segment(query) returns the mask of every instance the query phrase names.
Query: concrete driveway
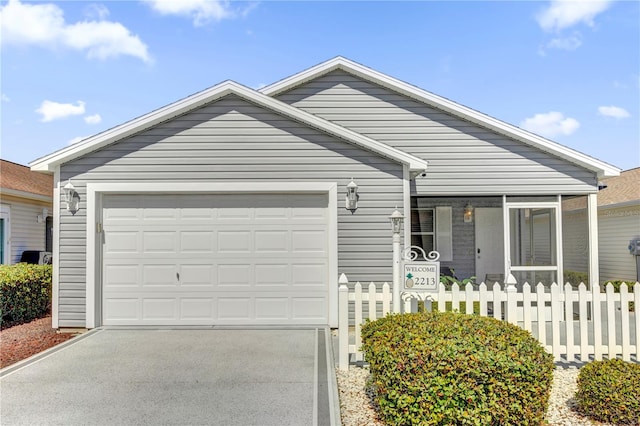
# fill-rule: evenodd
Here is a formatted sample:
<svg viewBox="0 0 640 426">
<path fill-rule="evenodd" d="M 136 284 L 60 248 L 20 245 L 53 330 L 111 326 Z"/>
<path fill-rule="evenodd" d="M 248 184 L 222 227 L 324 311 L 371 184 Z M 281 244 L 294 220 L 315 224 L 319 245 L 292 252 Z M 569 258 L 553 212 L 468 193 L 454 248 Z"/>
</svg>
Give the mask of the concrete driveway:
<svg viewBox="0 0 640 426">
<path fill-rule="evenodd" d="M 137 330 L 108 329 L 96 330 L 41 358 L 1 372 L 0 387 L 1 394 L 0 417 L 3 426 L 16 424 L 113 425 L 330 425 L 339 424 L 339 412 L 329 329 L 308 329 L 266 330 L 229 329 Z"/>
</svg>

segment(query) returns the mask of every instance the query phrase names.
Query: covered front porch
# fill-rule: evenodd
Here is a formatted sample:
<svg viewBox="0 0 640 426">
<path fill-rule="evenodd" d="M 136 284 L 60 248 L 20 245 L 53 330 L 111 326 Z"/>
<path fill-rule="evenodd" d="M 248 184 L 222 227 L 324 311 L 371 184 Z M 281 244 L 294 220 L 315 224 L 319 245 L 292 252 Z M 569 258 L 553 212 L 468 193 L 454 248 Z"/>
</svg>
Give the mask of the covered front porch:
<svg viewBox="0 0 640 426">
<path fill-rule="evenodd" d="M 547 288 L 554 282 L 562 286 L 566 281 L 576 286 L 583 281 L 590 287 L 599 281 L 597 234 L 597 193 L 585 195 L 514 196 L 510 195 L 495 196 L 447 197 L 412 196 L 410 216 L 405 231 L 405 241 L 422 248 L 426 251 L 437 250 L 440 254 L 441 265 L 444 271 L 450 271 L 459 280 L 471 278 L 477 283 L 503 282 L 505 277 L 513 274 L 520 286 L 526 282 L 534 285 L 541 283 Z M 563 205 L 576 202 L 576 198 L 586 204 L 588 220 L 580 224 L 568 220 Z M 572 269 L 572 265 L 588 265 L 578 270 Z M 577 244 L 585 245 L 578 253 L 575 248 Z M 577 255 L 581 257 L 580 262 L 576 262 Z"/>
</svg>

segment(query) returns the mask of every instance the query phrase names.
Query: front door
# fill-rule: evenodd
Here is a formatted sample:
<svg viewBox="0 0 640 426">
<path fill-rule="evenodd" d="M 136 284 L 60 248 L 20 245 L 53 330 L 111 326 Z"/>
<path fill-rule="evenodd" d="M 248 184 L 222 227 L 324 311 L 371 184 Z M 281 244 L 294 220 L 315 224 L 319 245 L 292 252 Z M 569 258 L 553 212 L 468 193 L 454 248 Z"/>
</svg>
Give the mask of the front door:
<svg viewBox="0 0 640 426">
<path fill-rule="evenodd" d="M 503 212 L 501 208 L 475 208 L 475 247 L 476 269 L 476 283 L 485 282 L 490 286 L 496 281 L 502 282 L 504 277 L 504 254 L 503 221 Z"/>
</svg>

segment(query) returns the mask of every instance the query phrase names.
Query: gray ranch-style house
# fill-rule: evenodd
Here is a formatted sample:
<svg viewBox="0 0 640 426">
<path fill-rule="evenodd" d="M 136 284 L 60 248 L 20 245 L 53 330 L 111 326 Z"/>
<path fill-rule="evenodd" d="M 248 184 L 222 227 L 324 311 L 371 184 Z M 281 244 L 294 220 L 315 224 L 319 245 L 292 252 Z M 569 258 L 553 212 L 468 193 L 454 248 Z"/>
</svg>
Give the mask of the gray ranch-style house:
<svg viewBox="0 0 640 426">
<path fill-rule="evenodd" d="M 588 258 L 590 281 L 598 283 L 597 208 L 598 179 L 619 174 L 618 168 L 339 56 L 256 91 L 229 80 L 34 161 L 30 168 L 54 175 L 54 328 L 145 325 L 338 325 L 338 276 L 344 272 L 352 282 L 392 282 L 392 236 L 388 217 L 396 207 L 405 215 L 403 243 L 441 252 L 441 266 L 451 268 L 459 278 L 494 281 L 512 274 L 521 282 L 563 283 L 563 249 L 566 238 L 562 228 L 562 201 L 571 197 L 586 197 L 588 208 Z M 346 198 L 348 187 L 357 186 L 357 206 Z"/>
</svg>

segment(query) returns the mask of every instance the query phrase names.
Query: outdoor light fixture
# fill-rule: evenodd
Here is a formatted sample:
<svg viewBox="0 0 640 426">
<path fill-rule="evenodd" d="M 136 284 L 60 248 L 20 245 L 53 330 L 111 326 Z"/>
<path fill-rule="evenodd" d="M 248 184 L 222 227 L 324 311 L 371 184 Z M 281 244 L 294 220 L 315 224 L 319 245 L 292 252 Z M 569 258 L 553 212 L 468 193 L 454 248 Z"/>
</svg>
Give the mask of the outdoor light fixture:
<svg viewBox="0 0 640 426">
<path fill-rule="evenodd" d="M 467 223 L 471 223 L 473 220 L 473 206 L 469 203 L 468 202 L 464 209 L 464 222 Z"/>
<path fill-rule="evenodd" d="M 359 197 L 358 192 L 358 185 L 354 182 L 352 177 L 351 182 L 347 186 L 347 192 L 345 200 L 345 208 L 353 213 L 356 211 Z"/>
<path fill-rule="evenodd" d="M 48 210 L 47 208 L 43 208 L 42 210 L 42 214 L 41 215 L 37 215 L 37 223 L 43 223 L 48 215 Z"/>
<path fill-rule="evenodd" d="M 389 217 L 391 224 L 393 233 L 398 235 L 401 231 L 402 225 L 404 218 L 404 217 L 400 211 L 398 211 L 397 206 L 394 211 Z"/>
<path fill-rule="evenodd" d="M 80 198 L 74 187 L 69 179 L 67 184 L 63 188 L 64 195 L 67 206 L 67 210 L 73 214 L 75 214 L 78 210 Z"/>
</svg>

